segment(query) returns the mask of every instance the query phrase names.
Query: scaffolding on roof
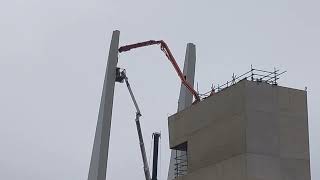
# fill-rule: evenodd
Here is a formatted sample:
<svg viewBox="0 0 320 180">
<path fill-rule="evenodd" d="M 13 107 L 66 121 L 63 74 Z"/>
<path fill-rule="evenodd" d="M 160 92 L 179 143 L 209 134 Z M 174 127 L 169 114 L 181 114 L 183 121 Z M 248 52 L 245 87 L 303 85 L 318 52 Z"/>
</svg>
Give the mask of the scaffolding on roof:
<svg viewBox="0 0 320 180">
<path fill-rule="evenodd" d="M 205 98 L 211 96 L 211 95 L 219 92 L 243 80 L 249 80 L 259 82 L 264 82 L 273 85 L 278 85 L 277 81 L 281 78 L 279 77 L 288 71 L 281 71 L 278 69 L 274 68 L 274 71 L 269 71 L 253 68 L 252 64 L 251 66 L 251 69 L 245 73 L 241 74 L 240 76 L 236 76 L 234 73 L 232 76 L 232 80 L 228 81 L 225 83 L 221 85 L 213 86 L 212 85 L 211 90 L 199 95 L 201 98 Z"/>
</svg>

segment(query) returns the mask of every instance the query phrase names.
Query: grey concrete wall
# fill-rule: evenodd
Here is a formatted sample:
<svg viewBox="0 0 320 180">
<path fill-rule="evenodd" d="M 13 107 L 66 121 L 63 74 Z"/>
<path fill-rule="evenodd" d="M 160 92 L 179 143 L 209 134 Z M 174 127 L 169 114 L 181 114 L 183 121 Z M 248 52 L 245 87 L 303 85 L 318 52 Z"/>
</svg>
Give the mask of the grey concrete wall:
<svg viewBox="0 0 320 180">
<path fill-rule="evenodd" d="M 265 83 L 246 82 L 246 103 L 247 125 L 246 131 L 247 151 L 248 155 L 247 160 L 247 169 L 248 179 L 253 180 L 310 180 L 309 153 L 308 125 L 307 108 L 307 95 L 305 91 L 270 85 Z"/>
<path fill-rule="evenodd" d="M 169 129 L 170 147 L 172 148 L 184 142 L 197 131 L 211 124 L 216 122 L 223 121 L 222 119 L 227 119 L 232 116 L 243 115 L 245 111 L 244 100 L 244 83 L 240 83 L 235 86 L 229 88 L 224 91 L 206 99 L 185 109 L 184 110 L 169 117 Z"/>
<path fill-rule="evenodd" d="M 234 156 L 218 163 L 212 164 L 203 168 L 201 168 L 196 171 L 188 173 L 188 175 L 179 177 L 175 180 L 246 180 L 246 156 L 244 155 L 237 155 L 239 156 Z"/>
<path fill-rule="evenodd" d="M 233 86 L 228 88 L 181 112 L 169 117 L 169 127 L 170 147 L 173 148 L 184 142 L 188 142 L 188 175 L 178 178 L 189 180 L 197 179 L 228 180 L 234 179 L 257 180 L 310 180 L 309 149 L 308 131 L 307 100 L 306 92 L 304 91 L 267 84 L 248 81 L 244 80 Z"/>
</svg>

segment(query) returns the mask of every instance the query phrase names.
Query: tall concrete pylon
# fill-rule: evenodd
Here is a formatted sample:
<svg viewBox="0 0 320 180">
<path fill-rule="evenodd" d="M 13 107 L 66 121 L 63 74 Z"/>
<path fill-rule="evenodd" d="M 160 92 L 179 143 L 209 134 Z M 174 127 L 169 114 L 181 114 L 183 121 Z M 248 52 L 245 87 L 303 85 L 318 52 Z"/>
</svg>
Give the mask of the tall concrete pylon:
<svg viewBox="0 0 320 180">
<path fill-rule="evenodd" d="M 190 84 L 190 85 L 194 86 L 195 67 L 196 61 L 196 47 L 193 43 L 188 43 L 187 45 L 185 59 L 183 73 L 186 77 L 186 79 Z M 189 90 L 182 84 L 181 83 L 180 94 L 179 93 L 178 107 L 177 112 L 181 111 L 188 107 L 192 105 L 193 97 L 193 96 Z M 176 154 L 175 150 L 171 150 L 171 155 L 169 167 L 168 176 L 167 180 L 173 180 L 175 177 L 175 154 Z M 177 151 L 178 155 L 182 155 L 183 151 Z M 185 156 L 181 156 L 186 158 L 188 158 Z"/>
<path fill-rule="evenodd" d="M 89 171 L 88 180 L 106 180 L 106 174 L 108 155 L 110 134 L 112 113 L 114 94 L 115 81 L 116 73 L 116 68 L 118 60 L 118 51 L 120 31 L 116 30 L 113 33 L 109 51 L 108 59 L 105 76 L 103 87 L 102 95 L 100 105 L 98 118 L 95 135 L 92 153 Z"/>
</svg>

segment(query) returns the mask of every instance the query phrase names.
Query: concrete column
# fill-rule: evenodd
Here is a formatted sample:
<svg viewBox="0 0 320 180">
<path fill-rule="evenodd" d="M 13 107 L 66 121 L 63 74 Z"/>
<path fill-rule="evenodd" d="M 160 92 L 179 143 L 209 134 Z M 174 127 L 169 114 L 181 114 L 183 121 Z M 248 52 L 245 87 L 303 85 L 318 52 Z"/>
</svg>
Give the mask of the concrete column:
<svg viewBox="0 0 320 180">
<path fill-rule="evenodd" d="M 187 80 L 193 87 L 194 83 L 195 70 L 196 56 L 196 48 L 194 44 L 190 43 L 187 44 L 185 59 L 183 73 L 186 77 Z M 192 105 L 193 100 L 193 96 L 183 84 L 181 84 L 180 92 L 179 97 L 178 104 L 178 108 L 177 112 L 181 111 L 186 108 Z M 168 180 L 171 180 L 175 178 L 175 162 L 176 150 L 171 150 L 171 155 L 169 168 L 168 175 Z M 182 153 L 186 153 L 182 151 L 178 151 L 178 156 L 183 155 Z M 188 157 L 184 156 L 182 156 L 186 158 Z"/>
<path fill-rule="evenodd" d="M 120 31 L 116 30 L 113 33 L 109 51 L 108 59 L 105 76 L 102 94 L 99 112 L 94 141 L 91 159 L 89 172 L 88 176 L 88 180 L 106 180 L 106 174 L 108 155 L 110 134 L 112 113 L 114 93 L 116 71 L 116 67 L 118 60 L 118 51 Z"/>
<path fill-rule="evenodd" d="M 186 77 L 187 81 L 191 84 L 190 85 L 194 86 L 195 67 L 196 59 L 196 46 L 193 44 L 188 42 L 186 50 L 184 66 L 183 73 Z M 178 108 L 177 112 L 178 112 L 192 105 L 193 100 L 193 96 L 189 90 L 182 84 L 181 85 L 178 103 Z"/>
</svg>

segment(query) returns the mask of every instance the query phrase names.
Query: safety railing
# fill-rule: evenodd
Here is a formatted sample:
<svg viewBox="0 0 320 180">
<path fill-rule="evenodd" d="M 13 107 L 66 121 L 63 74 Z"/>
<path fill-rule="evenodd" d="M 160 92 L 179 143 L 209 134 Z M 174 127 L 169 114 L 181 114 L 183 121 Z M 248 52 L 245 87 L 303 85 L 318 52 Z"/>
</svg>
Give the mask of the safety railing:
<svg viewBox="0 0 320 180">
<path fill-rule="evenodd" d="M 250 71 L 249 71 L 238 76 L 237 77 L 234 73 L 232 76 L 232 80 L 228 81 L 222 85 L 212 86 L 210 91 L 204 92 L 206 93 L 199 94 L 201 98 L 205 98 L 215 93 L 217 93 L 245 79 L 248 80 L 260 82 L 263 82 L 274 85 L 278 85 L 277 81 L 281 78 L 279 77 L 288 71 L 281 71 L 278 69 L 274 68 L 274 71 L 269 71 L 257 69 L 253 68 L 251 64 L 251 68 Z"/>
</svg>

